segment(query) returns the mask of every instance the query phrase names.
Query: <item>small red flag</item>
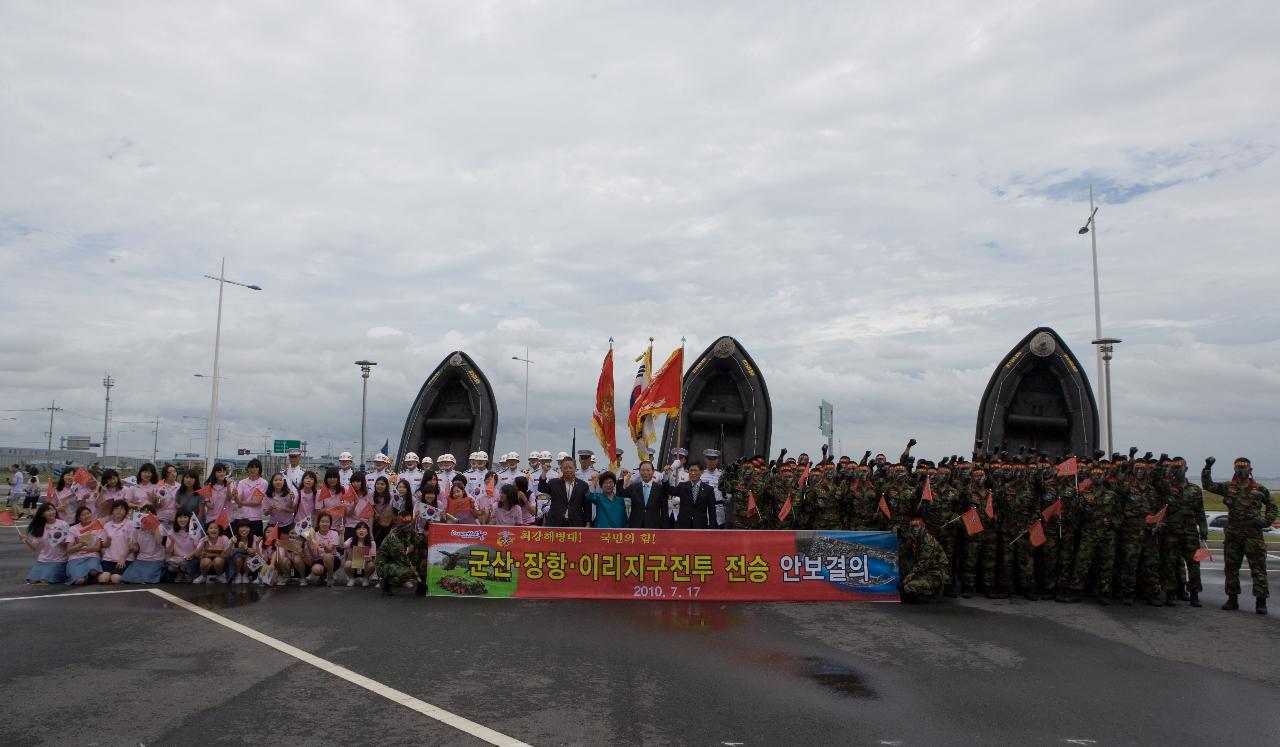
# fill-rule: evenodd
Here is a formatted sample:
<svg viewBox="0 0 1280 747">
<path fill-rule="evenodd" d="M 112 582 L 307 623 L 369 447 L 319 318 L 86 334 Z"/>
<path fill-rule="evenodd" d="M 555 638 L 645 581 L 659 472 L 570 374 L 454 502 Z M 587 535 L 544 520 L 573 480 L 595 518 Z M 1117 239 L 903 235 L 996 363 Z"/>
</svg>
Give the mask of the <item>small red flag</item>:
<svg viewBox="0 0 1280 747">
<path fill-rule="evenodd" d="M 1060 516 L 1062 512 L 1062 499 L 1057 499 L 1048 507 L 1042 512 L 1043 520 L 1047 521 L 1056 516 Z"/>
<path fill-rule="evenodd" d="M 322 486 L 318 495 L 318 500 L 322 501 L 326 500 L 332 496 L 331 492 L 327 486 Z"/>
<path fill-rule="evenodd" d="M 491 497 L 495 494 L 497 481 L 497 476 L 491 472 L 485 479 L 485 490 L 487 495 Z"/>
<path fill-rule="evenodd" d="M 1167 503 L 1154 515 L 1148 515 L 1144 518 L 1147 524 L 1157 524 L 1163 521 L 1167 514 Z"/>
<path fill-rule="evenodd" d="M 147 531 L 153 531 L 160 526 L 160 520 L 153 514 L 148 513 L 143 516 L 140 522 L 141 528 Z"/>
<path fill-rule="evenodd" d="M 274 525 L 265 530 L 264 544 L 269 545 L 274 545 L 278 540 L 278 527 Z"/>
<path fill-rule="evenodd" d="M 1196 562 L 1203 562 L 1207 560 L 1214 560 L 1211 552 L 1207 546 L 1202 546 L 1198 548 L 1193 557 Z"/>
<path fill-rule="evenodd" d="M 880 512 L 883 513 L 886 518 L 891 518 L 891 513 L 889 508 L 883 496 L 879 499 L 879 503 L 878 507 Z"/>
<path fill-rule="evenodd" d="M 324 510 L 324 512 L 331 516 L 333 519 L 340 520 L 345 517 L 346 508 L 343 506 L 336 506 Z"/>
<path fill-rule="evenodd" d="M 1078 465 L 1077 458 L 1073 456 L 1057 466 L 1057 475 L 1064 477 L 1072 476 L 1076 474 L 1078 470 Z"/>
<path fill-rule="evenodd" d="M 342 500 L 347 503 L 353 503 L 358 499 L 354 488 L 349 485 L 342 494 Z"/>
<path fill-rule="evenodd" d="M 84 526 L 77 527 L 79 534 L 83 536 L 88 533 L 101 530 L 104 528 L 100 520 L 96 520 L 86 527 Z"/>
<path fill-rule="evenodd" d="M 93 479 L 91 473 L 83 467 L 78 467 L 73 476 L 73 481 L 80 486 L 84 486 Z"/>
<path fill-rule="evenodd" d="M 778 515 L 779 521 L 785 521 L 787 517 L 792 512 L 792 500 L 791 496 L 788 496 Z"/>
<path fill-rule="evenodd" d="M 967 533 L 971 536 L 983 532 L 983 526 L 976 508 L 971 508 L 962 515 L 962 519 Z"/>
<path fill-rule="evenodd" d="M 196 494 L 201 496 L 206 499 L 211 498 L 213 494 L 213 490 L 211 485 L 205 485 L 197 490 Z"/>
<path fill-rule="evenodd" d="M 931 480 L 927 479 L 926 480 L 920 501 L 933 503 L 934 495 L 931 486 Z"/>
<path fill-rule="evenodd" d="M 54 480 L 50 479 L 48 482 L 46 492 L 46 499 L 49 501 L 53 501 L 56 497 L 56 493 L 55 489 Z"/>
<path fill-rule="evenodd" d="M 748 496 L 747 511 L 747 515 L 749 518 L 757 516 L 759 512 L 756 501 L 754 497 L 753 492 L 749 492 Z"/>
<path fill-rule="evenodd" d="M 224 508 L 215 521 L 215 523 L 219 525 L 224 529 L 228 529 L 230 525 L 229 509 L 225 507 Z"/>
<path fill-rule="evenodd" d="M 261 498 L 265 497 L 265 493 L 259 488 L 255 488 L 251 495 L 252 498 Z"/>
<path fill-rule="evenodd" d="M 366 522 L 372 519 L 374 512 L 374 507 L 372 503 L 367 503 L 357 516 L 358 519 Z"/>
<path fill-rule="evenodd" d="M 6 508 L 6 509 L 0 511 L 0 526 L 14 526 L 15 524 L 11 510 Z"/>
<path fill-rule="evenodd" d="M 985 514 L 989 520 L 994 518 L 994 512 L 993 493 L 989 489 L 987 496 L 985 507 Z"/>
<path fill-rule="evenodd" d="M 1042 522 L 1037 520 L 1028 531 L 1029 540 L 1033 548 L 1038 548 L 1046 542 L 1046 538 L 1044 528 Z"/>
<path fill-rule="evenodd" d="M 812 467 L 812 462 L 806 464 L 805 468 L 799 479 L 798 485 L 804 486 L 810 474 Z"/>
</svg>

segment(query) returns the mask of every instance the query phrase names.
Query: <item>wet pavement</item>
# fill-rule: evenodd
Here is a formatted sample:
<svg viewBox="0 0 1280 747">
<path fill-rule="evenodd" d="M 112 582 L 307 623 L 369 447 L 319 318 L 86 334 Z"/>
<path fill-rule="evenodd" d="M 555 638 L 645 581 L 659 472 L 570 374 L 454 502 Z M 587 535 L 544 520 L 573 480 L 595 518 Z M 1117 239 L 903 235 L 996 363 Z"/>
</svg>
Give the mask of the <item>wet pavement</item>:
<svg viewBox="0 0 1280 747">
<path fill-rule="evenodd" d="M 1109 607 L 974 598 L 927 605 L 422 599 L 403 592 L 388 600 L 372 589 L 170 585 L 164 590 L 227 618 L 530 744 L 777 745 L 918 744 L 1267 743 L 1280 731 L 1280 614 L 1221 613 L 1221 571 L 1206 570 L 1205 608 Z M 0 744 L 179 744 L 285 740 L 292 744 L 477 744 L 476 739 L 308 665 L 147 592 L 0 602 L 0 622 L 10 634 L 0 695 L 18 717 L 0 721 Z M 7 533 L 0 536 L 0 597 L 62 595 L 64 590 L 29 589 L 20 582 L 32 557 Z"/>
</svg>

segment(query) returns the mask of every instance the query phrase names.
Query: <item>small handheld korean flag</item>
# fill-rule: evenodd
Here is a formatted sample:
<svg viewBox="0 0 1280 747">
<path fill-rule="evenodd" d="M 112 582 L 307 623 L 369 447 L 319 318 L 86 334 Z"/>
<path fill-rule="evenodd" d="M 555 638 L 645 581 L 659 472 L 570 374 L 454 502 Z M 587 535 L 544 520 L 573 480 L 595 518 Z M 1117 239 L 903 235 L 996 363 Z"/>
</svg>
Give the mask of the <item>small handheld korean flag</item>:
<svg viewBox="0 0 1280 747">
<path fill-rule="evenodd" d="M 251 571 L 256 572 L 262 567 L 263 563 L 260 557 L 256 555 L 250 557 L 246 564 L 247 568 Z"/>
<path fill-rule="evenodd" d="M 202 524 L 196 516 L 192 515 L 189 532 L 193 540 L 198 542 L 205 537 L 206 533 Z"/>
</svg>

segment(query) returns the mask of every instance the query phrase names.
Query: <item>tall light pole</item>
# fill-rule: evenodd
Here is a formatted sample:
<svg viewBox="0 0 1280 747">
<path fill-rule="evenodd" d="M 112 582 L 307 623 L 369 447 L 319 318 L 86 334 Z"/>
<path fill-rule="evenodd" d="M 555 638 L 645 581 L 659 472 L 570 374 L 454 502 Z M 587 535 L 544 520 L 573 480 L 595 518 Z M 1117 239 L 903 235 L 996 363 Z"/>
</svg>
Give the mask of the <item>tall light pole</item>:
<svg viewBox="0 0 1280 747">
<path fill-rule="evenodd" d="M 106 392 L 104 411 L 104 428 L 102 444 L 102 452 L 103 466 L 106 467 L 106 460 L 108 445 L 109 428 L 110 406 L 110 390 L 115 384 L 114 380 L 109 374 L 104 376 L 103 382 Z"/>
<path fill-rule="evenodd" d="M 1085 224 L 1077 231 L 1080 235 L 1089 234 L 1091 239 L 1095 322 L 1095 336 L 1097 379 L 1102 388 L 1102 398 L 1104 405 L 1101 413 L 1104 431 L 1107 435 L 1106 450 L 1108 455 L 1114 451 L 1111 439 L 1111 429 L 1110 384 L 1106 369 L 1109 369 L 1109 364 L 1104 364 L 1104 356 L 1102 345 L 1103 337 L 1101 319 L 1098 259 L 1096 240 L 1097 231 L 1096 224 L 1096 214 L 1099 210 L 1094 204 L 1092 184 L 1089 188 L 1090 214 Z"/>
<path fill-rule="evenodd" d="M 360 455 L 360 470 L 365 469 L 366 430 L 367 414 L 367 392 L 368 382 L 372 368 L 378 363 L 367 360 L 355 361 L 355 365 L 359 366 L 361 370 L 363 382 L 362 387 L 362 413 L 361 424 Z"/>
<path fill-rule="evenodd" d="M 260 286 L 253 284 L 247 284 L 225 279 L 225 256 L 221 261 L 220 274 L 216 277 L 207 274 L 203 277 L 218 281 L 219 285 L 212 378 L 212 389 L 210 411 L 206 441 L 206 473 L 211 473 L 215 457 L 215 433 L 217 429 L 217 414 L 220 378 L 219 374 L 220 333 L 224 288 L 228 283 L 257 291 L 263 290 Z"/>
<path fill-rule="evenodd" d="M 529 358 L 529 349 L 527 345 L 525 357 L 512 356 L 512 360 L 524 362 L 526 370 L 524 400 L 525 427 L 524 450 L 524 458 L 528 458 L 529 450 L 529 380 L 530 366 L 532 362 Z M 609 459 L 613 459 L 612 454 Z"/>
<path fill-rule="evenodd" d="M 1105 426 L 1105 431 L 1108 457 L 1113 452 L 1112 405 L 1110 371 L 1110 362 L 1113 356 L 1114 346 L 1123 341 L 1116 338 L 1100 338 L 1091 341 L 1096 347 L 1103 361 L 1103 379 L 1105 387 L 1105 407 L 1107 415 Z"/>
</svg>

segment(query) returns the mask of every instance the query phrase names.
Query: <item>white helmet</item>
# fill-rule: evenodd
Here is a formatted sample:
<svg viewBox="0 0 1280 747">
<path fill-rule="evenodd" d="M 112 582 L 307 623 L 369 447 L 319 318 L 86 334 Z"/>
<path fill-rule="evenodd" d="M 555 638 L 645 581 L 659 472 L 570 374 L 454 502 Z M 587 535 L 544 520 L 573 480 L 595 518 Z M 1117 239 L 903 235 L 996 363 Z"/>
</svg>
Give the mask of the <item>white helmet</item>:
<svg viewBox="0 0 1280 747">
<path fill-rule="evenodd" d="M 476 451 L 473 458 L 484 461 L 488 461 L 489 458 L 487 452 L 483 451 Z"/>
<path fill-rule="evenodd" d="M 549 460 L 551 457 L 550 453 L 546 451 L 538 451 L 540 452 L 535 452 L 538 459 L 541 460 Z"/>
<path fill-rule="evenodd" d="M 514 461 L 519 461 L 520 459 L 518 452 L 510 451 L 503 456 L 502 460 L 503 462 Z"/>
<path fill-rule="evenodd" d="M 420 461 L 418 455 L 414 452 L 407 452 L 404 457 L 404 462 L 409 463 L 416 463 Z"/>
<path fill-rule="evenodd" d="M 389 457 L 385 454 L 379 453 L 374 456 L 373 461 L 376 463 L 389 463 L 390 461 Z"/>
<path fill-rule="evenodd" d="M 561 461 L 566 458 L 569 458 L 570 456 L 567 452 L 561 451 L 557 453 L 556 460 L 557 462 Z"/>
<path fill-rule="evenodd" d="M 429 467 L 433 465 L 434 461 L 429 456 L 421 458 L 421 463 Z"/>
<path fill-rule="evenodd" d="M 339 461 L 352 461 L 353 457 L 351 453 L 343 451 L 338 457 Z"/>
<path fill-rule="evenodd" d="M 446 453 L 439 456 L 436 461 L 441 464 L 446 463 L 456 463 L 456 460 L 453 455 L 449 453 Z"/>
</svg>

